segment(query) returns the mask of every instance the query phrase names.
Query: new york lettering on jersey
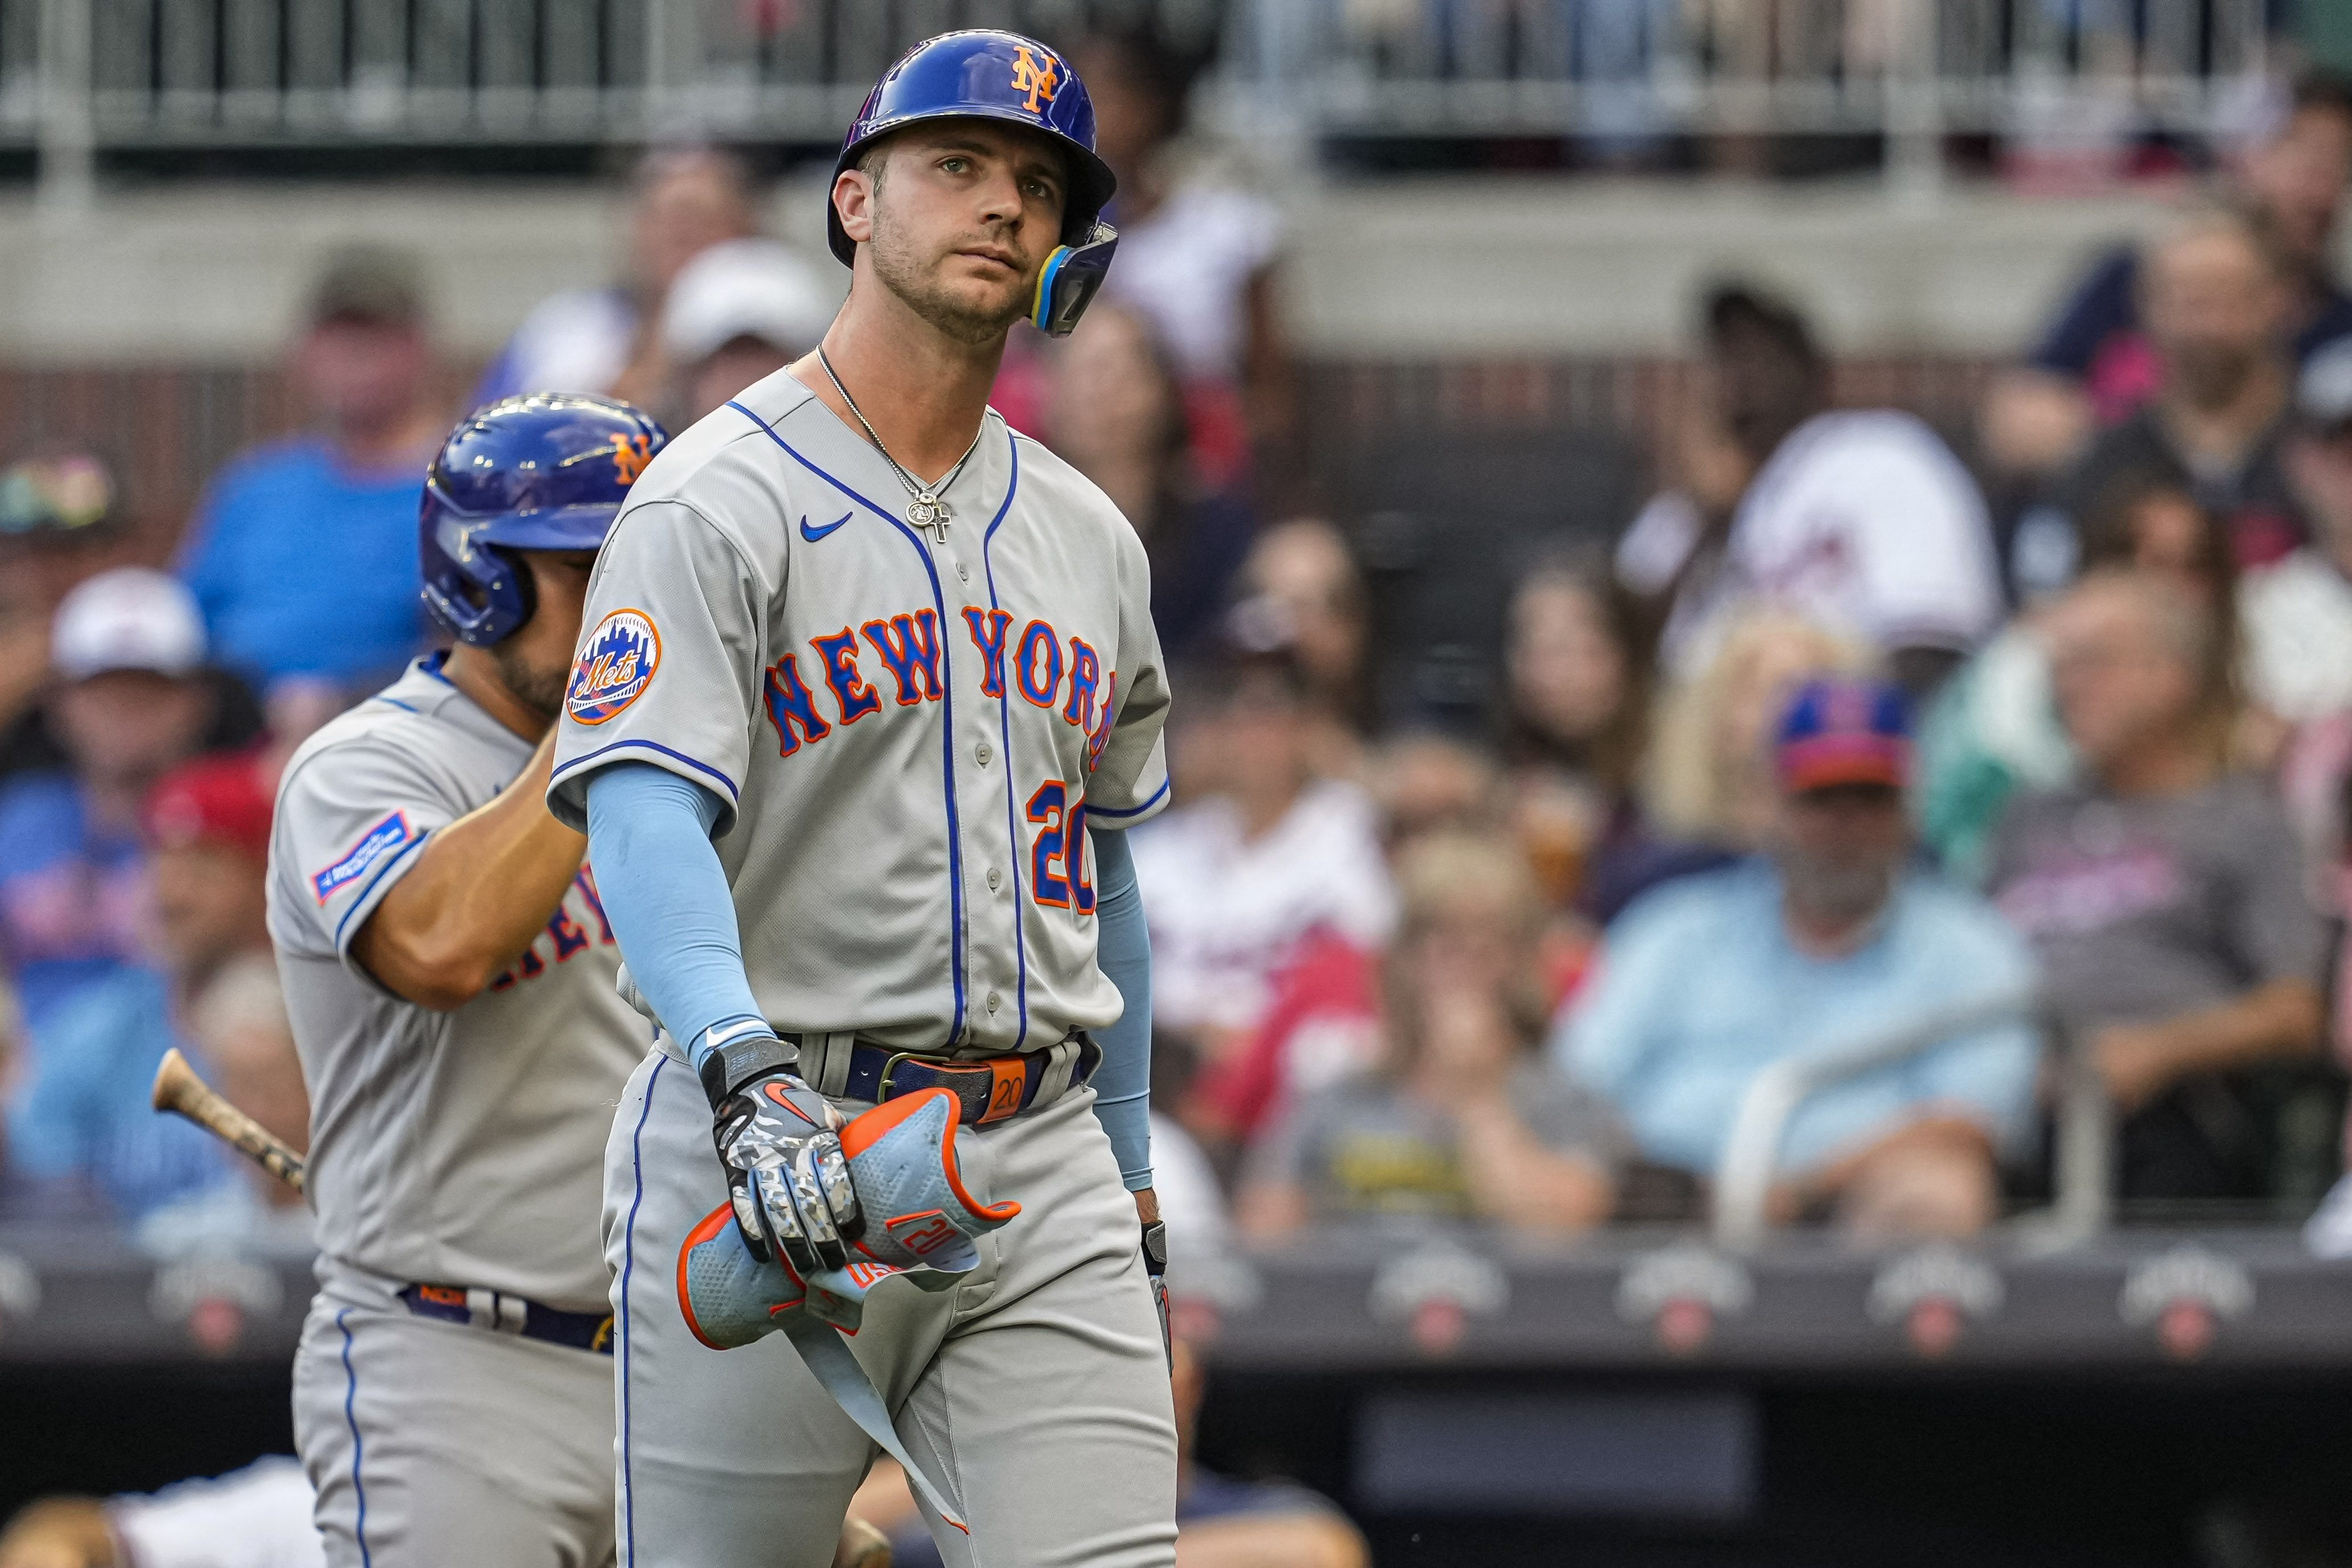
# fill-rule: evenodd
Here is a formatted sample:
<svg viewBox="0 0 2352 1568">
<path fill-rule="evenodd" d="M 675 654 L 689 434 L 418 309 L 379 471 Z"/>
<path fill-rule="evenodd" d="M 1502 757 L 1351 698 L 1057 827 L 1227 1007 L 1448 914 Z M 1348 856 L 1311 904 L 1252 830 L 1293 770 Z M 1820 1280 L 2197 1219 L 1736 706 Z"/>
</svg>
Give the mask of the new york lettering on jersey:
<svg viewBox="0 0 2352 1568">
<path fill-rule="evenodd" d="M 806 639 L 830 702 L 819 698 L 800 673 L 798 651 L 787 652 L 764 670 L 761 700 L 781 756 L 789 757 L 864 718 L 884 711 L 884 699 L 865 676 L 858 643 L 860 634 L 886 670 L 897 707 L 915 707 L 944 699 L 938 618 L 929 607 L 866 621 L 861 628 Z M 1083 736 L 1087 768 L 1097 763 L 1110 735 L 1117 671 L 1106 671 L 1096 650 L 1082 637 L 1065 637 L 1045 619 L 1030 619 L 1016 638 L 1010 685 L 1024 701 L 1057 714 Z M 1024 820 L 1037 826 L 1029 860 L 1031 895 L 1035 902 L 1092 914 L 1094 895 L 1083 871 L 1084 783 L 1055 777 L 1038 783 L 1024 806 Z M 1007 639 L 1014 616 L 1008 611 L 968 605 L 960 611 L 976 656 L 974 697 L 997 700 L 1007 697 Z"/>
<path fill-rule="evenodd" d="M 617 945 L 594 883 L 592 868 L 585 862 L 540 936 L 535 937 L 516 962 L 491 982 L 488 989 L 496 993 L 547 973 L 551 963 L 560 965 L 592 947 L 613 947 Z"/>
<path fill-rule="evenodd" d="M 1160 732 L 1167 704 L 1140 541 L 1098 489 L 991 414 L 967 469 L 943 495 L 955 518 L 943 541 L 912 529 L 888 500 L 897 481 L 874 449 L 788 374 L 770 378 L 674 442 L 642 478 L 601 559 L 559 746 L 551 805 L 576 823 L 588 770 L 621 757 L 654 763 L 711 788 L 730 805 L 760 798 L 747 834 L 722 821 L 716 846 L 737 894 L 748 976 L 771 1017 L 788 1027 L 866 1029 L 910 1047 L 1033 1048 L 1118 1016 L 1117 992 L 1093 965 L 1094 888 L 1085 848 L 1088 822 L 1138 822 L 1164 805 L 1167 781 Z M 633 687 L 613 675 L 635 654 Z"/>
</svg>

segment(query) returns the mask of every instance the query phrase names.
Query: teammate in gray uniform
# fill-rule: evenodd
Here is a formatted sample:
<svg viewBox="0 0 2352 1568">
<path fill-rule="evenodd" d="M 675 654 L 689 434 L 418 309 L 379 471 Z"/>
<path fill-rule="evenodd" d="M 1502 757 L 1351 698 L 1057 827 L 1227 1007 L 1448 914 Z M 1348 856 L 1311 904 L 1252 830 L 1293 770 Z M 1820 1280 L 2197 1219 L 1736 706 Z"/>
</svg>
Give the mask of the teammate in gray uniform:
<svg viewBox="0 0 2352 1568">
<path fill-rule="evenodd" d="M 269 921 L 313 1106 L 308 1188 L 317 1212 L 320 1289 L 306 1322 L 295 1369 L 296 1433 L 331 1563 L 384 1568 L 488 1564 L 584 1568 L 612 1560 L 614 1427 L 606 1275 L 596 1232 L 602 1153 L 614 1104 L 650 1032 L 614 990 L 620 958 L 578 835 L 544 810 L 554 720 L 574 651 L 593 557 L 629 486 L 666 437 L 643 414 L 602 398 L 516 398 L 481 411 L 454 431 L 429 474 L 420 518 L 427 605 L 458 640 L 312 737 L 293 754 L 280 784 L 270 860 Z"/>
<path fill-rule="evenodd" d="M 967 1536 L 924 1506 L 950 1563 L 1163 1565 L 1173 1561 L 1176 1445 L 1164 1345 L 1138 1226 L 1154 1219 L 1146 1122 L 1148 954 L 1123 833 L 1165 803 L 1164 685 L 1141 543 L 1096 487 L 985 408 L 1007 331 L 1022 317 L 1066 331 L 1099 280 L 1115 237 L 1097 220 L 1113 183 L 1095 154 L 1086 91 L 1054 51 L 1014 34 L 968 31 L 931 40 L 892 67 L 858 116 L 835 172 L 832 237 L 854 285 L 819 353 L 758 384 L 682 435 L 640 479 L 600 559 L 560 737 L 550 807 L 587 829 L 634 986 L 665 1028 L 624 1096 L 609 1152 L 604 1215 L 618 1337 L 621 1558 L 629 1565 L 821 1564 L 876 1445 L 782 1336 L 724 1352 L 700 1342 L 699 1249 L 737 1247 L 803 1281 L 856 1274 L 863 1242 L 924 1218 L 862 1209 L 843 1166 L 842 1118 L 910 1089 L 950 1088 L 964 1111 L 956 1146 L 972 1205 L 1018 1200 L 1020 1215 L 979 1241 L 980 1266 L 933 1294 L 895 1279 L 874 1288 L 852 1350 L 895 1416 L 895 1436 L 969 1524 Z"/>
</svg>

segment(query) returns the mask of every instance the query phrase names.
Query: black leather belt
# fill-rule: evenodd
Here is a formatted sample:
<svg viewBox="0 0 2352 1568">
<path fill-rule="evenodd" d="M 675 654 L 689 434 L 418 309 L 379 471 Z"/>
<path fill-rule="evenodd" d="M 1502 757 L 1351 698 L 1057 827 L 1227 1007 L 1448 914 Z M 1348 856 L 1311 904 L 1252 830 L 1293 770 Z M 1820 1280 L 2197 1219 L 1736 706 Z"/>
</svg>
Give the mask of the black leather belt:
<svg viewBox="0 0 2352 1568">
<path fill-rule="evenodd" d="M 818 1083 L 824 1092 L 877 1104 L 904 1094 L 944 1087 L 959 1098 L 961 1121 L 966 1125 L 987 1125 L 1006 1121 L 1034 1107 L 1045 1084 L 1057 1076 L 1053 1070 L 1054 1049 L 972 1061 L 944 1060 L 858 1042 L 850 1047 L 847 1074 L 838 1089 Z M 1061 1092 L 1086 1082 L 1101 1060 L 1101 1049 L 1081 1030 L 1069 1037 L 1077 1053 L 1067 1068 Z M 803 1037 L 788 1031 L 779 1037 L 805 1051 L 808 1044 Z"/>
<path fill-rule="evenodd" d="M 508 1333 L 604 1355 L 612 1354 L 613 1314 L 563 1311 L 520 1297 L 491 1290 L 442 1284 L 412 1283 L 397 1292 L 413 1314 Z"/>
</svg>

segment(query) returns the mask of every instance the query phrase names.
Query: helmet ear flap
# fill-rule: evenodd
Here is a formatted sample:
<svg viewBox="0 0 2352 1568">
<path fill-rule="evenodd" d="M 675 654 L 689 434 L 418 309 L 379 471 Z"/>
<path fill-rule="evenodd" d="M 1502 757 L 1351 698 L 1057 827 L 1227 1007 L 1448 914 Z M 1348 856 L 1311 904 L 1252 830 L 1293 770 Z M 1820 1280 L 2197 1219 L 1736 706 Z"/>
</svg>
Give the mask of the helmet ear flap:
<svg viewBox="0 0 2352 1568">
<path fill-rule="evenodd" d="M 536 576 L 523 552 L 509 548 L 489 545 L 488 550 L 506 565 L 513 588 L 512 598 L 519 604 L 503 636 L 510 636 L 529 624 L 537 610 Z"/>
<path fill-rule="evenodd" d="M 470 536 L 480 528 L 446 509 L 445 496 L 428 480 L 421 531 L 424 600 L 431 615 L 459 641 L 477 647 L 496 645 L 529 619 L 535 607 L 535 582 L 528 565 L 515 551 L 478 542 Z"/>
<path fill-rule="evenodd" d="M 1117 247 L 1118 233 L 1109 224 L 1097 221 L 1083 245 L 1059 247 L 1050 253 L 1041 268 L 1030 316 L 1031 323 L 1051 337 L 1068 336 L 1103 284 Z"/>
</svg>

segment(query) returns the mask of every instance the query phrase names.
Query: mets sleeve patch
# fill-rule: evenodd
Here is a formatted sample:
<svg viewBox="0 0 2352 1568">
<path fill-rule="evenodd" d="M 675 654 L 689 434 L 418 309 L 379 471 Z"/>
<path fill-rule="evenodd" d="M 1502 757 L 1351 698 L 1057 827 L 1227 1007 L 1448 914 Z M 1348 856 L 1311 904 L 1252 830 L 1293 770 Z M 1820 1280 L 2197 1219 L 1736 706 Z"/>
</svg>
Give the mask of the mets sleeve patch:
<svg viewBox="0 0 2352 1568">
<path fill-rule="evenodd" d="M 598 725 L 620 714 L 646 690 L 660 663 L 660 637 L 652 620 L 641 611 L 625 607 L 608 613 L 585 642 L 575 663 L 566 698 L 569 713 L 583 725 Z"/>
<path fill-rule="evenodd" d="M 314 874 L 311 879 L 317 900 L 321 906 L 396 851 L 409 844 L 415 837 L 404 812 L 394 812 L 369 830 L 342 858 Z"/>
</svg>

